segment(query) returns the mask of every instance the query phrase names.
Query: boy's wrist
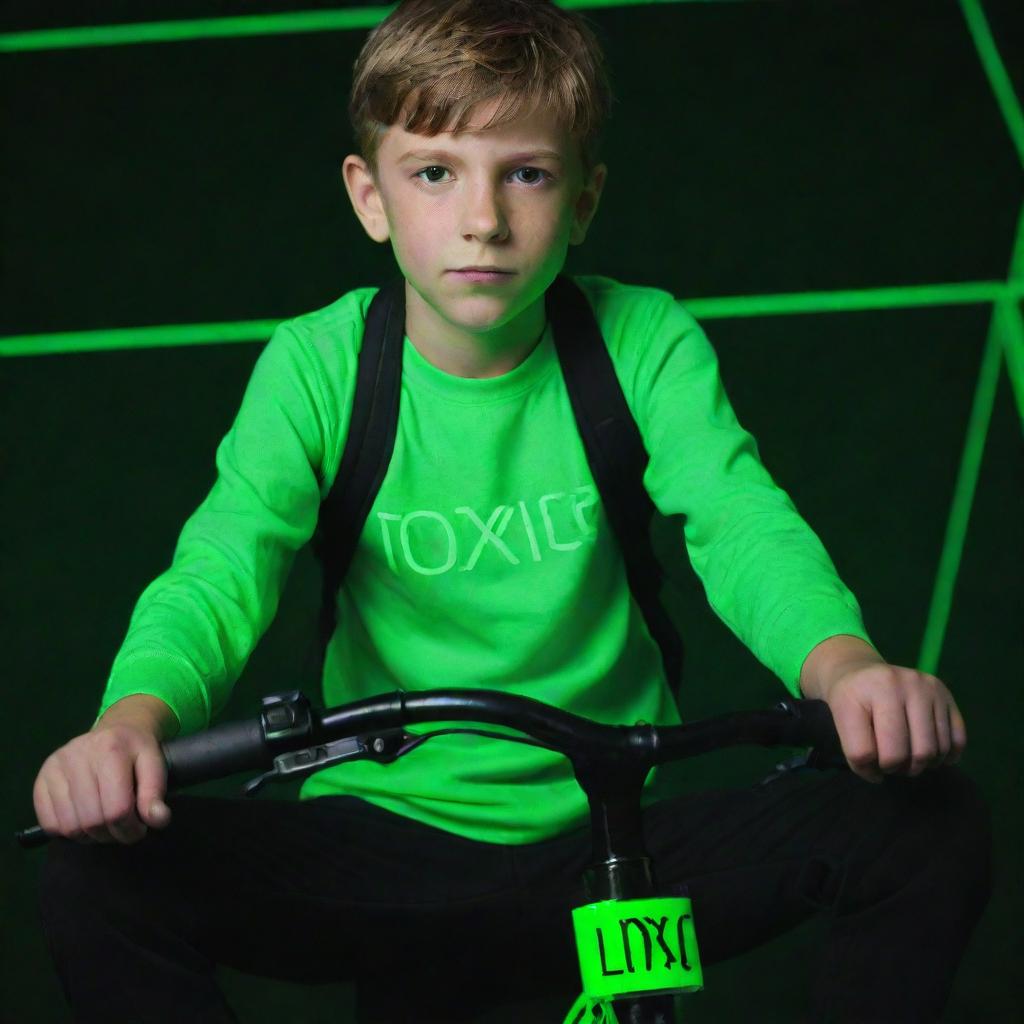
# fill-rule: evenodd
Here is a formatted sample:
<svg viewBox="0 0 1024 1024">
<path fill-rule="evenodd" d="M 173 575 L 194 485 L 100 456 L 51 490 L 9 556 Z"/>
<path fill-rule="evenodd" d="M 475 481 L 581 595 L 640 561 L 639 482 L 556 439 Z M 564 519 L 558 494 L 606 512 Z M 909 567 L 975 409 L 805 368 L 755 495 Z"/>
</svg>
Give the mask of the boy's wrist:
<svg viewBox="0 0 1024 1024">
<path fill-rule="evenodd" d="M 837 635 L 828 638 L 815 646 L 806 658 L 801 669 L 799 688 L 804 698 L 825 700 L 832 685 L 842 674 L 857 665 L 885 663 L 885 659 L 871 645 L 860 638 L 850 635 Z"/>
<path fill-rule="evenodd" d="M 151 731 L 160 740 L 172 738 L 180 731 L 180 724 L 174 712 L 165 701 L 150 694 L 131 694 L 115 702 L 94 724 L 91 731 L 115 724 L 129 723 Z"/>
</svg>

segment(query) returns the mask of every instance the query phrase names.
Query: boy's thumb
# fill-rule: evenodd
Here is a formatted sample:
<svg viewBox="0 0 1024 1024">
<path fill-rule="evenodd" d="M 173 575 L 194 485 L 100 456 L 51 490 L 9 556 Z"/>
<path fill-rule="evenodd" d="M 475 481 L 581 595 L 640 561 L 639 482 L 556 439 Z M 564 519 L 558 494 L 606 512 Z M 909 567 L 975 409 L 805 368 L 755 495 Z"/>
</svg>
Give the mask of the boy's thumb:
<svg viewBox="0 0 1024 1024">
<path fill-rule="evenodd" d="M 154 798 L 149 804 L 147 808 L 147 823 L 159 828 L 166 826 L 170 819 L 171 813 L 169 807 L 159 798 Z"/>
<path fill-rule="evenodd" d="M 166 789 L 166 778 L 163 764 L 159 755 L 152 748 L 155 744 L 149 743 L 147 747 L 141 750 L 135 764 L 137 801 L 139 817 L 149 826 L 164 828 L 170 820 L 171 811 L 164 801 Z"/>
</svg>

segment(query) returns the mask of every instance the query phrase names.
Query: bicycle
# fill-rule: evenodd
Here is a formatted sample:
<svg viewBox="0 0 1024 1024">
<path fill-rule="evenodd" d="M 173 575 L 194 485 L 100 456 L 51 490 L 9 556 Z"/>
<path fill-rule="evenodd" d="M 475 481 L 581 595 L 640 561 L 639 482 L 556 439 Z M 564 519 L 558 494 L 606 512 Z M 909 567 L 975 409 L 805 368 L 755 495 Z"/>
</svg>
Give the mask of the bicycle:
<svg viewBox="0 0 1024 1024">
<path fill-rule="evenodd" d="M 736 745 L 807 747 L 804 752 L 778 765 L 765 782 L 791 769 L 848 768 L 828 706 L 824 701 L 786 698 L 767 710 L 733 712 L 680 725 L 608 725 L 579 716 L 532 698 L 484 689 L 442 689 L 384 694 L 317 711 L 299 689 L 263 696 L 259 717 L 220 723 L 200 732 L 162 742 L 169 792 L 245 771 L 264 770 L 244 784 L 241 794 L 253 797 L 267 782 L 290 782 L 336 763 L 366 758 L 389 764 L 437 734 L 468 733 L 542 746 L 568 757 L 591 810 L 592 860 L 582 879 L 589 902 L 571 911 L 583 991 L 569 1010 L 563 1024 L 670 1024 L 678 1020 L 679 998 L 704 988 L 692 906 L 688 897 L 663 895 L 642 839 L 641 790 L 653 766 Z M 464 720 L 502 725 L 526 734 L 519 736 L 473 728 L 448 728 L 420 734 L 407 733 L 406 724 Z M 22 847 L 42 846 L 51 836 L 38 825 L 14 833 Z"/>
</svg>

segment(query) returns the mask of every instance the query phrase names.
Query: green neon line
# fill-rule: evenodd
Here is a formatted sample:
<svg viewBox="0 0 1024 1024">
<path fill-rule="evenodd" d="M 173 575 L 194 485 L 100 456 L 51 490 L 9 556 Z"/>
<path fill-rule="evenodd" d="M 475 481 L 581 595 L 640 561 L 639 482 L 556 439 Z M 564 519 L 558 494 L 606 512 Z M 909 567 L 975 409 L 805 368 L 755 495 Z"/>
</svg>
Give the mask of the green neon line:
<svg viewBox="0 0 1024 1024">
<path fill-rule="evenodd" d="M 114 25 L 73 27 L 0 34 L 0 52 L 14 52 L 189 41 L 200 39 L 367 29 L 375 27 L 396 8 L 397 4 L 335 10 L 292 12 L 276 14 L 134 23 Z M 751 0 L 561 0 L 557 6 L 580 10 L 648 5 L 658 3 L 697 3 L 751 2 Z"/>
<path fill-rule="evenodd" d="M 960 0 L 960 6 L 1003 117 L 1022 166 L 1024 166 L 1024 114 L 997 48 L 979 0 Z"/>
<path fill-rule="evenodd" d="M 1022 430 L 1024 430 L 1024 326 L 1019 305 L 1004 301 L 1002 311 L 1002 337 L 1008 373 L 1015 396 L 1017 408 L 1022 421 Z M 1019 282 L 1024 279 L 1024 204 L 1022 204 L 1019 215 L 1016 235 L 1009 276 L 1010 282 Z"/>
<path fill-rule="evenodd" d="M 1016 297 L 1024 296 L 1024 281 L 983 281 L 973 282 L 813 292 L 683 299 L 684 305 L 694 316 L 708 318 L 757 316 L 765 315 L 848 311 L 942 305 L 953 305 L 995 302 L 1009 295 Z"/>
<path fill-rule="evenodd" d="M 386 17 L 398 4 L 338 10 L 311 11 L 276 14 L 134 23 L 38 30 L 0 35 L 0 52 L 16 52 L 154 43 L 178 42 L 214 38 L 226 38 L 372 28 Z"/>
<path fill-rule="evenodd" d="M 995 301 L 963 452 L 918 661 L 918 670 L 934 674 L 939 663 L 975 490 L 1001 367 L 1000 351 L 1005 358 L 1024 430 L 1024 332 L 1018 307 L 1019 295 L 1014 289 L 1024 278 L 1024 203 L 1019 210 L 1007 282 L 1010 287 L 1003 297 Z"/>
<path fill-rule="evenodd" d="M 281 320 L 251 320 L 245 321 L 186 324 L 14 336 L 0 339 L 0 356 L 14 356 L 64 354 L 74 352 L 120 350 L 240 342 L 249 342 L 266 340 Z"/>
<path fill-rule="evenodd" d="M 938 665 L 951 608 L 954 589 L 962 553 L 1002 362 L 997 319 L 993 316 L 982 360 L 944 541 L 917 667 L 919 671 L 934 675 Z"/>
<path fill-rule="evenodd" d="M 1020 417 L 1022 433 L 1024 433 L 1024 321 L 1019 305 L 1011 303 L 1002 303 L 997 306 L 1001 321 L 1000 327 L 1008 373 L 1015 397 L 1018 413 Z"/>
<path fill-rule="evenodd" d="M 899 308 L 922 306 L 991 303 L 1002 299 L 1019 300 L 1024 294 L 1024 282 L 967 282 L 969 283 L 811 293 L 776 294 L 683 300 L 686 309 L 699 319 Z M 203 344 L 263 341 L 270 335 L 280 320 L 252 320 L 246 321 L 174 325 L 19 335 L 0 337 L 0 356 L 29 356 L 103 350 L 116 350 Z"/>
<path fill-rule="evenodd" d="M 1012 251 L 1008 278 L 1010 283 L 1018 283 L 1024 280 L 1024 203 L 1022 203 L 1018 216 L 1017 227 Z"/>
</svg>

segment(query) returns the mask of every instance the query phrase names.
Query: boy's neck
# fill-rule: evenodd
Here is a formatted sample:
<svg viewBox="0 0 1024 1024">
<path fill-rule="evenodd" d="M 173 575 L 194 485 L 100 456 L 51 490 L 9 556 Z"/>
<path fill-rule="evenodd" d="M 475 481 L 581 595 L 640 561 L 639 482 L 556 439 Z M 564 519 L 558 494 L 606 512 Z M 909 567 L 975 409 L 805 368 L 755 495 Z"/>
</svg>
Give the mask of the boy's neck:
<svg viewBox="0 0 1024 1024">
<path fill-rule="evenodd" d="M 540 341 L 546 327 L 546 313 L 543 295 L 529 308 L 500 328 L 487 334 L 464 331 L 439 316 L 406 281 L 406 318 L 405 331 L 416 350 L 432 365 L 449 374 L 460 377 L 480 379 L 500 376 L 512 371 L 526 360 Z"/>
</svg>

